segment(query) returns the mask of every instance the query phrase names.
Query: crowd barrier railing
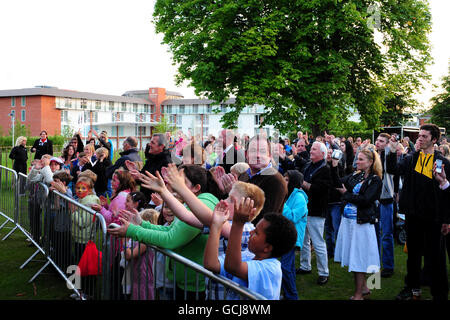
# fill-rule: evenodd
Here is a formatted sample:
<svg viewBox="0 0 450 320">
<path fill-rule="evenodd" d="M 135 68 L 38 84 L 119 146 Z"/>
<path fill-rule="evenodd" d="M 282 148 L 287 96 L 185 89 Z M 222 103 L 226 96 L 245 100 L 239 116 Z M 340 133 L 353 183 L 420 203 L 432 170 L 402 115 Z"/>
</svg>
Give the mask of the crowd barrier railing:
<svg viewBox="0 0 450 320">
<path fill-rule="evenodd" d="M 200 265 L 172 251 L 128 239 L 119 239 L 108 234 L 106 222 L 103 216 L 91 208 L 80 203 L 69 196 L 51 189 L 43 183 L 27 181 L 27 176 L 10 169 L 0 166 L 0 216 L 6 219 L 0 229 L 9 223 L 14 226 L 7 236 L 18 229 L 27 237 L 36 250 L 20 267 L 21 270 L 40 253 L 45 257 L 44 264 L 28 282 L 33 282 L 50 264 L 66 282 L 68 289 L 73 290 L 73 297 L 82 300 L 195 300 L 228 299 L 231 292 L 234 298 L 257 300 L 266 300 L 262 295 L 255 293 L 220 275 L 211 272 Z M 84 275 L 79 263 L 88 243 L 93 243 L 101 255 L 97 255 L 96 270 Z M 186 283 L 192 283 L 192 273 L 195 273 L 195 290 L 188 289 Z M 180 281 L 180 272 L 184 278 L 184 281 Z M 222 295 L 216 296 L 219 288 Z M 185 270 L 176 270 L 181 267 Z"/>
<path fill-rule="evenodd" d="M 11 169 L 1 166 L 0 167 L 0 217 L 5 220 L 0 226 L 0 230 L 4 228 L 12 229 L 1 240 L 6 240 L 17 228 L 15 223 L 15 219 L 17 204 L 17 187 L 16 189 L 18 179 L 17 172 Z M 9 226 L 12 224 L 14 226 Z"/>
</svg>

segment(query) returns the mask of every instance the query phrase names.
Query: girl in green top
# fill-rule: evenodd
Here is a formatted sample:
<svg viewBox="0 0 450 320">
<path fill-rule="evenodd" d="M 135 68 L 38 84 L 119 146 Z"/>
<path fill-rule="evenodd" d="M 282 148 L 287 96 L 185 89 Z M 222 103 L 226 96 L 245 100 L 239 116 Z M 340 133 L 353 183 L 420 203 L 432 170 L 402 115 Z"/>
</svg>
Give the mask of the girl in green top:
<svg viewBox="0 0 450 320">
<path fill-rule="evenodd" d="M 136 222 L 136 224 L 131 224 L 126 220 L 121 217 L 122 225 L 120 228 L 112 229 L 108 230 L 110 234 L 120 237 L 126 236 L 132 239 L 171 250 L 200 265 L 203 265 L 203 255 L 208 236 L 202 233 L 200 229 L 191 226 L 176 218 L 170 226 L 165 226 L 153 225 L 141 220 Z M 207 184 L 207 174 L 205 169 L 197 165 L 181 165 L 184 170 L 185 183 L 194 194 L 207 206 L 213 211 L 219 200 L 213 195 L 206 192 Z M 197 276 L 193 270 L 187 269 L 187 278 L 185 282 L 185 268 L 183 264 L 175 263 L 176 273 L 176 291 L 177 299 L 184 300 L 184 291 L 186 288 L 187 294 L 187 300 L 194 299 L 198 290 L 200 300 L 205 300 L 205 285 L 203 276 Z M 167 275 L 169 280 L 173 282 L 173 273 L 174 263 L 167 264 Z"/>
</svg>

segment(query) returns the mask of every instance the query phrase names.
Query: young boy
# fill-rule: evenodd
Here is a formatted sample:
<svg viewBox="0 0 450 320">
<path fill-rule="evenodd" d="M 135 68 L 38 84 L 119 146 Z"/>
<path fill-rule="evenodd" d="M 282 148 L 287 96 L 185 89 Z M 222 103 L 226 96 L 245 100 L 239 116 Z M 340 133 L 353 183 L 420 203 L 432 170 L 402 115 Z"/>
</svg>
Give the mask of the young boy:
<svg viewBox="0 0 450 320">
<path fill-rule="evenodd" d="M 204 255 L 204 267 L 214 272 L 219 273 L 254 292 L 258 293 L 270 300 L 278 300 L 280 295 L 282 276 L 281 263 L 276 259 L 294 248 L 297 236 L 297 232 L 292 222 L 284 216 L 274 213 L 266 213 L 250 234 L 248 245 L 249 250 L 255 255 L 253 259 L 246 257 L 241 257 L 241 241 L 244 224 L 254 219 L 256 211 L 252 200 L 247 198 L 241 200 L 239 204 L 235 204 L 232 226 L 225 256 L 218 257 L 218 247 L 222 226 L 227 222 L 230 213 L 228 205 L 223 201 L 215 208 L 210 229 L 210 233 Z M 231 293 L 228 299 L 239 299 L 239 295 Z"/>
</svg>

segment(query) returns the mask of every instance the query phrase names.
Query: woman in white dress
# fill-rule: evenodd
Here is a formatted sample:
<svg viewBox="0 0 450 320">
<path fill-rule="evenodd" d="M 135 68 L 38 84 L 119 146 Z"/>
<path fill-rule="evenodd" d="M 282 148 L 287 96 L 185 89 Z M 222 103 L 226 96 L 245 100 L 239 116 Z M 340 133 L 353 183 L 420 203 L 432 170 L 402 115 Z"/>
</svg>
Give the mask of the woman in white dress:
<svg viewBox="0 0 450 320">
<path fill-rule="evenodd" d="M 336 168 L 338 162 L 334 161 L 332 165 L 332 174 L 335 185 L 343 185 L 339 188 L 335 188 L 342 194 L 342 199 L 345 206 L 343 210 L 343 218 L 340 225 L 337 238 L 334 259 L 337 262 L 341 262 L 341 266 L 348 266 L 349 272 L 354 272 L 355 290 L 355 294 L 349 299 L 356 300 L 361 300 L 370 296 L 370 291 L 367 287 L 365 277 L 366 273 L 375 273 L 379 271 L 380 263 L 377 241 L 374 224 L 378 221 L 378 215 L 375 202 L 379 199 L 382 186 L 382 167 L 380 159 L 377 153 L 367 148 L 360 151 L 356 162 L 357 166 L 357 171 L 343 178 L 339 181 Z"/>
</svg>

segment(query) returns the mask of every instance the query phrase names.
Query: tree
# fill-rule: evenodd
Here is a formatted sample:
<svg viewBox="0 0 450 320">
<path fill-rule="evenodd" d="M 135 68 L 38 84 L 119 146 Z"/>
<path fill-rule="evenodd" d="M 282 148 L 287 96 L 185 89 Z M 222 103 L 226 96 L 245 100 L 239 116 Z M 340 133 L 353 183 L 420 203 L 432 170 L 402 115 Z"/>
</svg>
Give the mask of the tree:
<svg viewBox="0 0 450 320">
<path fill-rule="evenodd" d="M 433 105 L 431 111 L 432 116 L 430 120 L 433 123 L 441 127 L 445 127 L 447 132 L 450 130 L 450 63 L 449 66 L 449 75 L 442 77 L 442 84 L 443 92 L 438 94 L 431 99 Z"/>
<path fill-rule="evenodd" d="M 392 75 L 403 73 L 411 87 L 419 88 L 421 79 L 427 79 L 426 66 L 431 62 L 430 49 L 427 36 L 431 28 L 431 18 L 426 0 L 382 0 L 377 2 L 362 0 L 224 0 L 220 1 L 194 0 L 186 1 L 156 0 L 153 18 L 157 31 L 164 34 L 163 43 L 168 45 L 173 55 L 174 64 L 178 64 L 177 85 L 188 80 L 198 96 L 204 96 L 219 103 L 233 96 L 237 99 L 233 109 L 222 117 L 222 121 L 227 128 L 235 124 L 240 112 L 246 105 L 260 104 L 265 106 L 264 124 L 272 124 L 282 132 L 290 132 L 295 125 L 311 128 L 315 135 L 327 128 L 332 120 L 345 121 L 352 109 L 356 109 L 369 127 L 377 126 L 389 88 L 386 84 Z M 375 33 L 381 35 L 379 44 L 375 39 Z M 379 10 L 374 10 L 373 2 L 379 4 Z"/>
<path fill-rule="evenodd" d="M 169 116 L 167 114 L 163 114 L 165 115 L 161 116 L 160 121 L 154 128 L 153 134 L 154 133 L 162 133 L 171 132 L 171 134 L 175 134 L 176 129 L 177 128 L 170 124 L 169 120 Z"/>
</svg>

